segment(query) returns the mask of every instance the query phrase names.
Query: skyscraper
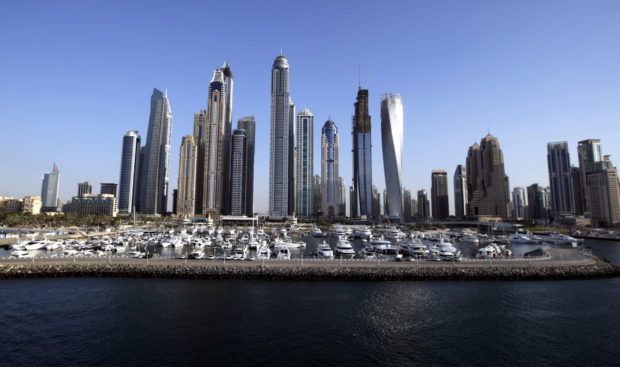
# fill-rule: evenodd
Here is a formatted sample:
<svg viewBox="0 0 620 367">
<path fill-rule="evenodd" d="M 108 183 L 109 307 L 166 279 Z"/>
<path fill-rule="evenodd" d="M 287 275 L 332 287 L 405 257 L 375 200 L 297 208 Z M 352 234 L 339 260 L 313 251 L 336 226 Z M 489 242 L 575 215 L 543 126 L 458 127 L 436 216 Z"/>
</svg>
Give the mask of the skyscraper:
<svg viewBox="0 0 620 367">
<path fill-rule="evenodd" d="M 206 110 L 202 110 L 198 113 L 194 113 L 194 117 L 193 136 L 197 145 L 197 162 L 196 177 L 195 200 L 195 214 L 199 215 L 203 215 L 204 205 L 203 194 L 205 193 L 206 189 L 204 184 L 207 177 L 208 170 L 208 166 L 205 162 L 205 156 L 207 152 L 208 144 L 207 134 L 209 127 L 209 116 Z"/>
<path fill-rule="evenodd" d="M 338 157 L 339 139 L 337 128 L 333 121 L 327 120 L 322 129 L 322 185 L 321 189 L 322 197 L 322 207 L 323 215 L 330 217 L 339 216 L 339 205 L 340 201 L 339 196 L 340 192 L 338 187 L 339 183 L 339 161 Z"/>
<path fill-rule="evenodd" d="M 589 201 L 589 189 L 587 186 L 587 182 L 586 178 L 588 173 L 594 171 L 596 168 L 596 163 L 603 161 L 602 147 L 599 139 L 588 139 L 578 142 L 578 152 L 579 166 L 581 177 L 581 186 L 583 190 L 583 202 L 582 206 L 586 215 L 590 212 Z"/>
<path fill-rule="evenodd" d="M 318 216 L 322 215 L 322 205 L 321 182 L 321 177 L 318 175 L 314 175 L 313 179 L 314 203 L 314 216 Z"/>
<path fill-rule="evenodd" d="M 377 221 L 380 219 L 381 215 L 381 200 L 380 193 L 374 184 L 372 187 L 372 213 L 373 219 Z"/>
<path fill-rule="evenodd" d="M 546 215 L 544 193 L 544 189 L 537 184 L 533 184 L 527 187 L 528 213 L 528 220 L 537 220 L 546 219 Z"/>
<path fill-rule="evenodd" d="M 176 210 L 176 214 L 188 218 L 194 217 L 196 204 L 196 183 L 198 152 L 198 148 L 197 139 L 191 135 L 187 135 L 182 138 L 182 143 L 180 149 L 179 168 Z"/>
<path fill-rule="evenodd" d="M 407 189 L 403 189 L 403 203 L 404 220 L 406 221 L 410 221 L 413 215 L 411 191 Z"/>
<path fill-rule="evenodd" d="M 445 220 L 449 215 L 449 206 L 448 183 L 448 178 L 446 170 L 432 170 L 432 186 L 431 190 L 432 202 L 432 217 L 437 220 Z"/>
<path fill-rule="evenodd" d="M 402 166 L 403 124 L 403 110 L 402 99 L 399 94 L 383 94 L 381 102 L 381 129 L 384 169 L 385 179 L 387 192 L 388 214 L 388 219 L 398 221 L 402 219 L 403 213 L 401 172 Z"/>
<path fill-rule="evenodd" d="M 514 187 L 512 193 L 513 211 L 512 215 L 515 219 L 522 218 L 526 218 L 526 206 L 527 208 L 526 199 L 526 193 L 524 187 Z"/>
<path fill-rule="evenodd" d="M 83 197 L 83 195 L 92 193 L 92 185 L 87 181 L 86 181 L 82 183 L 78 183 L 78 191 L 77 196 L 79 197 Z"/>
<path fill-rule="evenodd" d="M 242 129 L 237 129 L 233 131 L 232 140 L 232 158 L 231 181 L 231 214 L 240 216 L 246 214 L 246 196 L 247 162 L 247 132 Z"/>
<path fill-rule="evenodd" d="M 140 153 L 140 136 L 136 130 L 129 130 L 123 137 L 118 196 L 118 209 L 120 214 L 128 214 L 133 213 L 136 204 L 139 179 Z"/>
<path fill-rule="evenodd" d="M 52 211 L 57 211 L 58 204 L 59 176 L 60 174 L 58 168 L 54 162 L 52 172 L 44 174 L 42 185 L 42 191 L 41 195 L 42 205 L 41 211 L 47 212 Z"/>
<path fill-rule="evenodd" d="M 338 194 L 339 202 L 339 206 L 338 215 L 342 217 L 346 217 L 346 198 L 347 194 L 346 185 L 344 179 L 341 177 L 339 177 L 338 182 L 338 186 L 339 196 Z"/>
<path fill-rule="evenodd" d="M 574 214 L 573 195 L 573 189 L 572 185 L 570 159 L 567 142 L 547 143 L 548 156 L 547 154 L 548 162 L 549 179 L 551 190 L 551 206 L 552 214 L 557 215 Z"/>
<path fill-rule="evenodd" d="M 573 189 L 573 195 L 574 211 L 576 215 L 584 215 L 584 190 L 582 186 L 580 168 L 572 166 L 571 169 L 571 178 Z"/>
<path fill-rule="evenodd" d="M 467 177 L 466 170 L 464 166 L 459 164 L 456 168 L 453 179 L 454 183 L 454 190 L 455 212 L 455 216 L 458 218 L 462 218 L 466 215 L 467 193 Z"/>
<path fill-rule="evenodd" d="M 421 219 L 425 219 L 430 217 L 430 205 L 428 199 L 427 191 L 423 189 L 417 191 L 417 202 L 418 206 L 417 211 L 417 218 Z"/>
<path fill-rule="evenodd" d="M 270 150 L 270 172 L 269 195 L 269 216 L 273 218 L 282 218 L 292 214 L 294 201 L 294 124 L 295 108 L 289 93 L 289 67 L 288 60 L 280 54 L 275 60 L 272 67 L 271 90 L 271 127 Z"/>
<path fill-rule="evenodd" d="M 254 215 L 253 197 L 254 187 L 254 168 L 255 146 L 255 120 L 254 116 L 248 116 L 239 119 L 237 123 L 237 129 L 241 129 L 246 131 L 246 161 L 245 190 L 245 215 L 249 217 Z"/>
<path fill-rule="evenodd" d="M 313 119 L 313 115 L 308 109 L 304 109 L 297 114 L 296 161 L 296 214 L 302 216 L 309 216 L 314 215 L 314 201 L 313 178 L 314 174 L 313 169 L 314 162 L 313 157 Z"/>
<path fill-rule="evenodd" d="M 140 194 L 140 213 L 152 215 L 158 214 L 161 215 L 165 214 L 167 210 L 169 171 L 170 145 L 172 122 L 172 114 L 167 96 L 167 91 L 165 94 L 155 88 L 151 97 L 151 108 L 146 142 L 145 146 L 144 159 L 142 163 L 142 176 Z"/>
<path fill-rule="evenodd" d="M 590 209 L 591 223 L 592 227 L 613 227 L 620 223 L 620 196 L 617 170 L 612 164 L 608 155 L 605 155 L 602 161 L 597 162 L 588 173 L 586 177 L 586 185 L 588 189 L 588 193 Z"/>
<path fill-rule="evenodd" d="M 359 88 L 357 96 L 357 100 L 355 104 L 355 112 L 353 118 L 353 181 L 354 193 L 356 197 L 356 204 L 351 203 L 351 207 L 356 209 L 356 213 L 351 213 L 352 217 L 357 215 L 369 218 L 373 216 L 372 205 L 372 162 L 371 155 L 372 151 L 371 136 L 371 118 L 369 114 L 368 103 L 368 90 Z"/>
<path fill-rule="evenodd" d="M 476 144 L 472 145 L 469 149 L 467 159 L 467 191 L 468 195 L 467 212 L 467 216 L 489 216 L 505 218 L 509 218 L 509 204 L 508 195 L 506 191 L 506 177 L 504 169 L 504 161 L 502 152 L 497 138 L 489 134 L 482 139 L 480 145 Z"/>
<path fill-rule="evenodd" d="M 202 215 L 209 215 L 229 214 L 230 210 L 230 148 L 232 117 L 233 77 L 227 62 L 222 67 L 215 70 L 209 87 L 206 122 L 201 113 L 195 117 L 194 137 L 198 133 L 202 139 L 200 146 L 199 160 L 204 165 L 198 169 L 204 176 L 197 181 L 202 185 Z"/>
</svg>

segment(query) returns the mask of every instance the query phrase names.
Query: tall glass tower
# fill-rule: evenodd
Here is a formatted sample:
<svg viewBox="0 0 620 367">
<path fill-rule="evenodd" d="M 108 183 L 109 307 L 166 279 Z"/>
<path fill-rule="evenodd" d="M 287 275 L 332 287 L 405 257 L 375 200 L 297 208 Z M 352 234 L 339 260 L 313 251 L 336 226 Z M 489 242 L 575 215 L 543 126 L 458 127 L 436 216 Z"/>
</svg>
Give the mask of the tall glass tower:
<svg viewBox="0 0 620 367">
<path fill-rule="evenodd" d="M 167 96 L 167 90 L 165 94 L 158 89 L 154 89 L 151 98 L 151 107 L 147 137 L 145 147 L 140 194 L 140 213 L 153 215 L 157 214 L 161 215 L 165 214 L 167 210 L 169 172 L 169 163 L 171 143 L 172 114 Z"/>
<path fill-rule="evenodd" d="M 254 178 L 254 168 L 255 146 L 255 120 L 254 116 L 248 116 L 239 119 L 237 123 L 237 129 L 241 129 L 246 131 L 246 162 L 245 185 L 244 183 L 245 191 L 245 215 L 249 217 L 253 216 L 254 211 L 253 202 Z"/>
<path fill-rule="evenodd" d="M 455 216 L 459 218 L 465 217 L 466 212 L 467 197 L 467 179 L 466 168 L 462 165 L 458 164 L 456 168 L 453 179 L 454 183 L 454 192 L 455 212 Z"/>
<path fill-rule="evenodd" d="M 295 107 L 290 97 L 289 86 L 289 61 L 281 55 L 275 59 L 272 69 L 271 90 L 271 126 L 270 151 L 269 211 L 269 216 L 276 219 L 285 217 L 291 214 L 294 210 L 294 125 Z"/>
<path fill-rule="evenodd" d="M 43 180 L 41 198 L 43 211 L 56 211 L 58 204 L 59 178 L 60 173 L 56 164 L 54 162 L 52 172 L 48 173 L 45 173 Z"/>
<path fill-rule="evenodd" d="M 313 157 L 313 124 L 314 116 L 308 109 L 304 109 L 297 114 L 296 161 L 296 214 L 303 216 L 310 216 L 314 215 L 314 197 L 313 178 L 314 174 L 313 169 L 314 162 Z"/>
<path fill-rule="evenodd" d="M 245 214 L 246 208 L 246 192 L 245 188 L 247 172 L 246 173 L 247 163 L 247 132 L 242 129 L 237 129 L 233 131 L 232 140 L 232 155 L 231 178 L 231 214 L 239 216 Z"/>
<path fill-rule="evenodd" d="M 358 91 L 357 100 L 355 104 L 355 113 L 353 117 L 353 129 L 352 133 L 353 137 L 353 188 L 357 203 L 352 203 L 351 208 L 358 209 L 356 213 L 349 213 L 353 217 L 371 218 L 373 216 L 372 205 L 372 162 L 371 155 L 372 151 L 371 138 L 371 118 L 368 111 L 368 90 L 360 88 Z"/>
<path fill-rule="evenodd" d="M 339 173 L 338 169 L 339 161 L 338 157 L 339 141 L 337 127 L 333 121 L 327 120 L 322 129 L 322 177 L 321 182 L 322 210 L 324 216 L 333 217 L 340 215 L 340 200 Z"/>
<path fill-rule="evenodd" d="M 121 162 L 118 197 L 118 209 L 120 214 L 129 214 L 134 212 L 137 189 L 139 166 L 139 161 L 141 140 L 140 136 L 136 130 L 129 130 L 123 137 Z"/>
<path fill-rule="evenodd" d="M 547 143 L 548 153 L 548 163 L 549 177 L 551 192 L 551 206 L 552 214 L 571 214 L 574 212 L 573 191 L 571 173 L 570 158 L 568 148 L 568 142 L 563 142 Z"/>
<path fill-rule="evenodd" d="M 402 181 L 401 182 L 402 162 L 403 130 L 403 108 L 401 94 L 383 94 L 381 102 L 381 126 L 384 170 L 387 193 L 386 201 L 389 209 L 387 215 L 390 220 L 400 221 L 403 216 Z"/>
</svg>

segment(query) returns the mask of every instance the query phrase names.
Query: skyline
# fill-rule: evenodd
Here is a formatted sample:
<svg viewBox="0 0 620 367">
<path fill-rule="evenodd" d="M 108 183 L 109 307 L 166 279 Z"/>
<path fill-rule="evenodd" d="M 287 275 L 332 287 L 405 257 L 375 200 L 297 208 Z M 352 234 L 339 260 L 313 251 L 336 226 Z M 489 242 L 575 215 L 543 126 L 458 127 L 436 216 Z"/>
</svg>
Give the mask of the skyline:
<svg viewBox="0 0 620 367">
<path fill-rule="evenodd" d="M 0 165 L 12 178 L 3 180 L 0 193 L 18 197 L 39 194 L 42 176 L 55 161 L 61 173 L 59 196 L 66 201 L 77 194 L 77 184 L 87 180 L 97 188 L 101 182 L 118 182 L 123 134 L 128 130 L 138 130 L 144 140 L 147 134 L 149 92 L 154 88 L 167 89 L 174 118 L 171 155 L 169 197 L 177 184 L 180 138 L 192 132 L 193 115 L 206 107 L 208 84 L 213 69 L 228 60 L 235 75 L 235 101 L 232 123 L 243 116 L 256 115 L 257 145 L 269 142 L 269 70 L 281 47 L 290 64 L 291 96 L 300 109 L 308 107 L 320 122 L 332 119 L 341 133 L 340 174 L 348 187 L 352 185 L 351 122 L 358 85 L 369 90 L 369 112 L 372 119 L 374 183 L 380 192 L 385 188 L 380 140 L 380 96 L 384 93 L 400 93 L 403 97 L 404 116 L 403 187 L 413 192 L 431 189 L 430 174 L 434 168 L 453 172 L 457 164 L 465 164 L 467 148 L 489 132 L 499 139 L 512 189 L 537 183 L 544 187 L 549 185 L 545 148 L 548 142 L 568 141 L 572 165 L 577 165 L 577 141 L 600 138 L 604 154 L 619 160 L 618 133 L 613 129 L 619 118 L 620 74 L 615 66 L 620 56 L 616 40 L 620 27 L 615 20 L 619 5 L 612 2 L 592 4 L 538 3 L 532 15 L 515 5 L 489 3 L 484 9 L 451 2 L 444 4 L 396 4 L 400 11 L 371 8 L 367 2 L 352 10 L 344 4 L 327 4 L 307 11 L 320 14 L 334 42 L 324 42 L 325 33 L 299 30 L 291 18 L 300 9 L 291 8 L 288 19 L 268 15 L 274 3 L 232 21 L 239 33 L 213 40 L 197 59 L 183 59 L 183 68 L 169 56 L 147 61 L 140 42 L 146 40 L 149 22 L 162 21 L 163 13 L 151 20 L 137 14 L 137 26 L 130 26 L 132 6 L 135 14 L 145 10 L 134 5 L 94 6 L 121 25 L 112 31 L 98 18 L 79 19 L 43 3 L 32 12 L 33 31 L 20 26 L 25 19 L 27 5 L 11 4 L 0 27 L 16 36 L 8 40 L 7 57 L 4 61 L 2 98 L 5 103 L 4 130 L 23 139 L 8 139 L 0 151 L 5 158 Z M 186 32 L 174 30 L 184 16 L 193 17 L 196 11 L 174 9 L 169 33 L 163 36 L 176 54 L 193 50 L 201 35 L 195 27 Z M 255 175 L 255 211 L 266 213 L 268 190 L 268 159 L 257 149 Z M 350 30 L 344 9 L 360 16 L 371 12 L 380 21 Z M 243 21 L 264 15 L 275 24 L 251 23 L 241 30 Z M 392 14 L 396 20 L 388 40 L 381 26 Z M 320 156 L 320 123 L 315 124 L 314 156 Z M 265 35 L 286 24 L 291 34 L 271 38 Z M 450 213 L 454 213 L 453 186 L 449 180 Z M 61 16 L 50 24 L 45 12 Z M 117 7 L 128 11 L 120 15 L 112 14 Z M 157 13 L 160 3 L 145 11 Z M 314 172 L 320 172 L 320 162 L 314 161 Z M 75 12 L 90 5 L 74 5 Z M 262 40 L 248 47 L 248 39 Z M 120 35 L 128 35 L 129 41 L 121 41 Z M 402 21 L 412 15 L 412 24 Z M 361 63 L 361 84 L 357 77 Z"/>
</svg>

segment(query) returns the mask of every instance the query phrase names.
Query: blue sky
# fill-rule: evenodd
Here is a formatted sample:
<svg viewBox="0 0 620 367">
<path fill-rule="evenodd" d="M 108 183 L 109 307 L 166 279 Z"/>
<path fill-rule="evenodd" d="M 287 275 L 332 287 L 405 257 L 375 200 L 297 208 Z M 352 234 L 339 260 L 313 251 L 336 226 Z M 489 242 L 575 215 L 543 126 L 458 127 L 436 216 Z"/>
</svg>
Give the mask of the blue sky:
<svg viewBox="0 0 620 367">
<path fill-rule="evenodd" d="M 118 182 L 121 140 L 126 130 L 139 129 L 145 139 L 152 88 L 167 89 L 173 113 L 171 188 L 176 188 L 181 137 L 192 132 L 193 113 L 206 108 L 207 88 L 215 66 L 228 60 L 235 78 L 233 120 L 248 115 L 256 115 L 257 131 L 255 210 L 267 210 L 270 88 L 270 66 L 282 48 L 291 66 L 291 95 L 299 110 L 306 106 L 315 114 L 315 173 L 320 169 L 320 128 L 330 116 L 340 131 L 340 175 L 351 184 L 351 117 L 357 91 L 359 64 L 362 86 L 369 88 L 373 138 L 373 183 L 382 190 L 384 185 L 380 138 L 380 95 L 387 92 L 402 93 L 404 109 L 403 183 L 409 190 L 430 189 L 431 169 L 446 169 L 451 181 L 456 165 L 464 163 L 468 147 L 489 132 L 499 138 L 511 186 L 525 186 L 536 182 L 547 185 L 546 142 L 568 140 L 572 162 L 576 163 L 576 142 L 584 138 L 601 138 L 605 154 L 611 154 L 614 161 L 620 159 L 618 122 L 620 118 L 620 1 L 423 1 L 306 1 L 136 2 L 94 1 L 38 2 L 24 1 L 4 3 L 0 12 L 0 90 L 2 143 L 0 147 L 0 195 L 40 194 L 41 178 L 56 161 L 61 172 L 60 195 L 64 201 L 77 193 L 77 183 L 88 179 L 98 193 L 100 182 Z"/>
</svg>

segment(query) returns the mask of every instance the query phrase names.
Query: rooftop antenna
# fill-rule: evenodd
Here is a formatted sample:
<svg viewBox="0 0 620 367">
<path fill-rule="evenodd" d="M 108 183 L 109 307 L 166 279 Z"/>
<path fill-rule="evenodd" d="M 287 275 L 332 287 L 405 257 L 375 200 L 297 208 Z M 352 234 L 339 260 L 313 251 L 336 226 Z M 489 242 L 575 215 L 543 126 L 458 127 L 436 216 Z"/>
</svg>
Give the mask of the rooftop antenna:
<svg viewBox="0 0 620 367">
<path fill-rule="evenodd" d="M 280 56 L 283 56 L 282 47 L 280 50 Z"/>
</svg>

